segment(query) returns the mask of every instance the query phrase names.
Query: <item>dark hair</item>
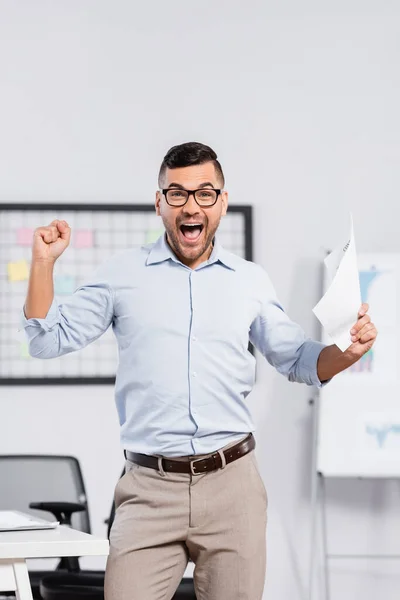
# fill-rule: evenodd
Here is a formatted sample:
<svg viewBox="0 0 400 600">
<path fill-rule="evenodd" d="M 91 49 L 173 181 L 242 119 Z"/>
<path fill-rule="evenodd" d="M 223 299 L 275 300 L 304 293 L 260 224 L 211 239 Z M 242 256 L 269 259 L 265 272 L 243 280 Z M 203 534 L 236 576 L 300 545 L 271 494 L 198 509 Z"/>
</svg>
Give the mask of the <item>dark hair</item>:
<svg viewBox="0 0 400 600">
<path fill-rule="evenodd" d="M 161 188 L 162 186 L 162 179 L 167 168 L 171 169 L 203 164 L 207 162 L 213 162 L 217 175 L 222 179 L 222 188 L 225 182 L 223 172 L 220 164 L 217 158 L 217 154 L 209 146 L 196 142 L 189 142 L 172 147 L 167 153 L 164 158 L 160 168 L 158 181 Z"/>
</svg>

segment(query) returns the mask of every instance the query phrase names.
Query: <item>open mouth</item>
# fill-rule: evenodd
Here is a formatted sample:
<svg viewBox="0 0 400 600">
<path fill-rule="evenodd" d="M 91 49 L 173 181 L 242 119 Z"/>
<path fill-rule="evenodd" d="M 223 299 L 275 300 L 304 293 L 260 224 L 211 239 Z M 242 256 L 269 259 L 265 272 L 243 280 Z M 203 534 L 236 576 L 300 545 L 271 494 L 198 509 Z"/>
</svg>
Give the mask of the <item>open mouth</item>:
<svg viewBox="0 0 400 600">
<path fill-rule="evenodd" d="M 180 230 L 185 239 L 190 242 L 194 242 L 198 240 L 202 232 L 203 228 L 203 224 L 197 223 L 191 224 L 183 224 L 180 226 Z"/>
</svg>

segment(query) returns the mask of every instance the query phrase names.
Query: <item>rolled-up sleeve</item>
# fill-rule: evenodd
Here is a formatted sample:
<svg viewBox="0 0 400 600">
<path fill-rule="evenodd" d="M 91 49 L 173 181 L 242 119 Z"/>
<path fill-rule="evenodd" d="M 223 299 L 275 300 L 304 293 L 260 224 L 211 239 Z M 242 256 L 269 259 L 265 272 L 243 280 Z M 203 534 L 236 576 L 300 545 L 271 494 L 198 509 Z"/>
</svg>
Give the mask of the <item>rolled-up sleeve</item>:
<svg viewBox="0 0 400 600">
<path fill-rule="evenodd" d="M 45 318 L 33 318 L 27 319 L 23 308 L 21 316 L 21 324 L 28 342 L 29 353 L 32 357 L 46 359 L 58 357 L 81 349 L 101 336 L 108 328 L 112 322 L 114 309 L 113 290 L 107 282 L 101 281 L 86 284 L 78 288 L 73 295 L 67 298 L 63 303 L 59 303 L 54 299 Z"/>
<path fill-rule="evenodd" d="M 250 339 L 253 344 L 267 360 L 280 373 L 286 377 L 289 381 L 303 383 L 320 388 L 327 384 L 319 380 L 317 372 L 317 364 L 320 353 L 325 346 L 323 343 L 307 338 L 302 328 L 288 317 L 277 298 L 274 288 L 266 272 L 260 266 L 258 286 L 258 297 L 259 311 L 250 328 Z"/>
</svg>

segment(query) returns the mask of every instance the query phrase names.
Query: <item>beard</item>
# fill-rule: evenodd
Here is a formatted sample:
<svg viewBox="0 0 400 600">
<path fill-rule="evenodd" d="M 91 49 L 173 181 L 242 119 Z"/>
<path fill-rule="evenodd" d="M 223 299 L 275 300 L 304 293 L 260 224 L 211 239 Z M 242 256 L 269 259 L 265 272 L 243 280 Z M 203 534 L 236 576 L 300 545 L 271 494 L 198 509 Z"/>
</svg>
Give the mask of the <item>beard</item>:
<svg viewBox="0 0 400 600">
<path fill-rule="evenodd" d="M 173 225 L 164 221 L 164 226 L 166 230 L 168 242 L 170 246 L 176 255 L 185 263 L 185 259 L 191 262 L 195 262 L 207 252 L 211 248 L 214 237 L 219 224 L 219 220 L 211 228 L 207 218 L 201 220 L 197 218 L 196 222 L 201 223 L 203 227 L 196 243 L 192 243 L 186 239 L 181 229 L 182 224 L 191 219 L 177 219 Z"/>
</svg>

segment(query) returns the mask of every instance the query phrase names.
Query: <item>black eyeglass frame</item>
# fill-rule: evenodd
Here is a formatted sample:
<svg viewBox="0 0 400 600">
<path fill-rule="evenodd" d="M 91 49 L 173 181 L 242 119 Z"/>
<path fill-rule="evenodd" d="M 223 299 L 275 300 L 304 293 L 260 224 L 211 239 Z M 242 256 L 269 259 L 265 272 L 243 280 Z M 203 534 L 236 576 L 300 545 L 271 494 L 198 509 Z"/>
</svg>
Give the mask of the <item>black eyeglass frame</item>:
<svg viewBox="0 0 400 600">
<path fill-rule="evenodd" d="M 166 201 L 169 206 L 176 207 L 182 207 L 188 202 L 190 195 L 193 195 L 196 203 L 202 208 L 207 208 L 211 207 L 215 205 L 220 195 L 223 190 L 222 189 L 208 188 L 201 188 L 194 190 L 188 190 L 184 188 L 168 188 L 160 190 L 164 196 Z M 216 192 L 216 196 L 215 200 L 212 204 L 208 204 L 204 205 L 200 204 L 196 198 L 196 192 L 207 191 L 211 191 Z M 172 191 L 182 191 L 188 194 L 186 199 L 183 204 L 169 204 L 167 197 L 167 193 Z"/>
</svg>

